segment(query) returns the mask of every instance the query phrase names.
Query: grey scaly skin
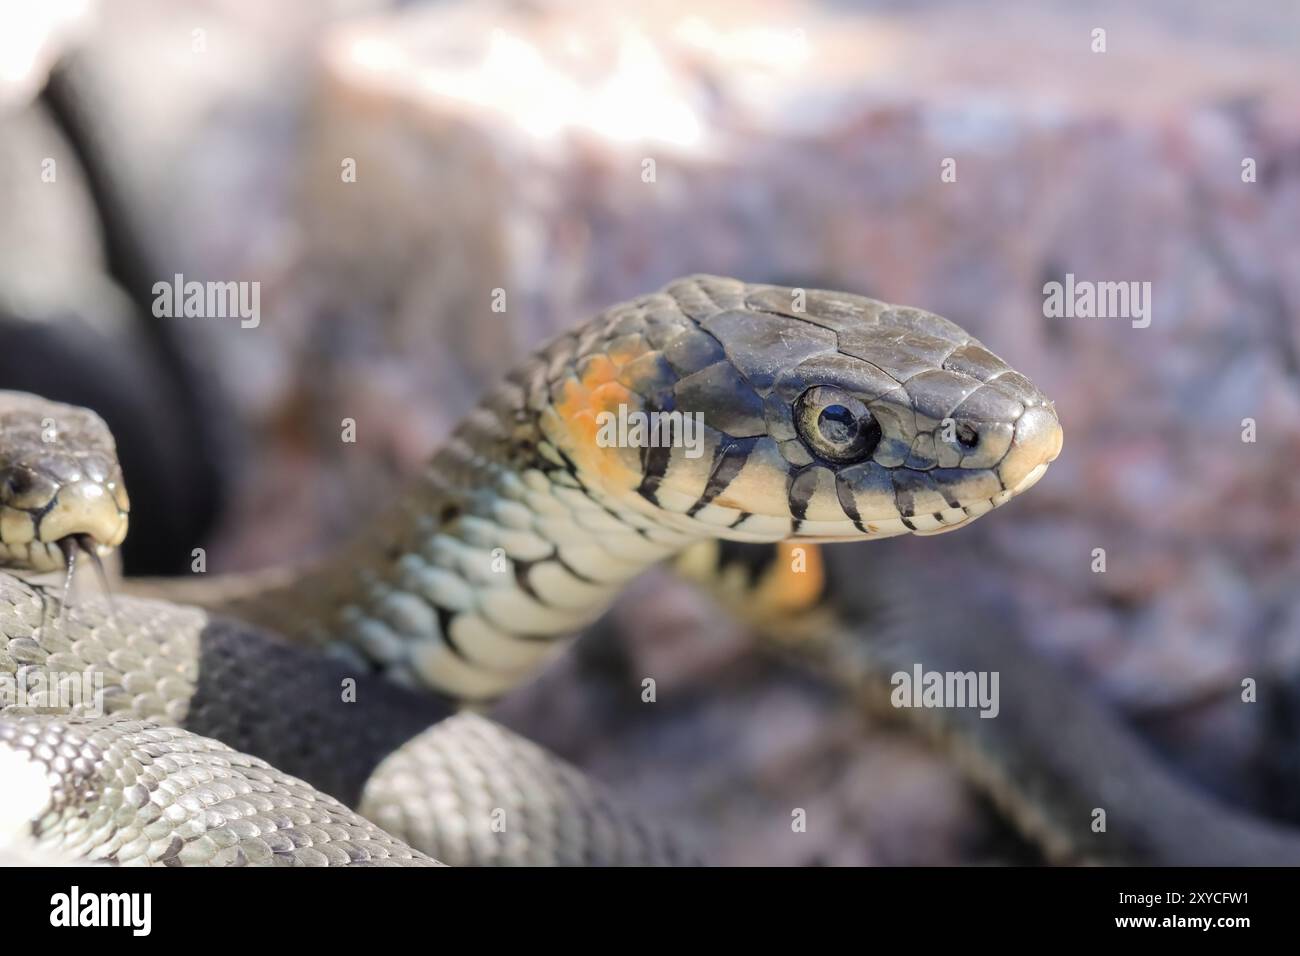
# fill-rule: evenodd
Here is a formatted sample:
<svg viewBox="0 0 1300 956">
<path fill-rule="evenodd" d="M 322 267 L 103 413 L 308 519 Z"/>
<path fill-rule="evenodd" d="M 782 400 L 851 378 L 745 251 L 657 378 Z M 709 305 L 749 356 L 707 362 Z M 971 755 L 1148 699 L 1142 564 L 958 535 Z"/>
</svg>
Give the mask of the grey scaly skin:
<svg viewBox="0 0 1300 956">
<path fill-rule="evenodd" d="M 700 275 L 608 311 L 528 360 L 461 425 L 408 495 L 349 546 L 320 566 L 245 579 L 183 582 L 169 591 L 329 652 L 354 674 L 359 666 L 434 695 L 392 697 L 410 712 L 391 726 L 411 729 L 445 714 L 436 701 L 488 701 L 528 678 L 568 634 L 597 617 L 624 583 L 651 564 L 705 542 L 845 541 L 954 530 L 1034 485 L 1061 449 L 1061 432 L 1052 404 L 1029 382 L 956 326 L 933 314 L 839 293 L 792 290 Z M 192 609 L 123 599 L 116 628 L 100 602 L 87 603 L 61 625 L 89 627 L 89 637 L 62 648 L 33 612 L 52 596 L 11 583 L 19 617 L 5 626 L 12 666 L 24 657 L 104 672 L 120 690 L 113 706 L 171 724 L 197 719 L 204 675 L 220 675 L 203 657 L 252 643 L 249 661 L 272 657 L 267 636 Z M 410 787 L 374 785 L 390 764 L 415 777 L 431 772 L 482 780 L 472 760 L 508 764 L 513 739 L 468 717 L 407 737 L 385 731 L 347 754 L 356 770 L 338 781 L 336 753 L 307 746 L 303 767 L 389 823 L 404 816 L 366 802 L 366 791 L 410 796 Z M 534 823 L 523 844 L 549 846 L 541 831 L 564 834 L 555 845 L 590 862 L 673 862 L 682 856 L 651 830 L 626 818 L 571 770 L 545 771 L 536 753 L 512 765 L 533 767 L 518 815 Z M 4 502 L 11 553 L 63 555 L 70 539 L 91 550 L 106 549 L 124 528 L 125 495 L 64 492 L 98 480 L 85 469 L 62 474 L 44 461 L 59 454 L 48 445 L 1 465 L 52 483 L 45 514 L 79 514 L 81 523 L 55 523 L 17 497 Z M 602 419 L 641 412 L 699 414 L 700 441 L 653 447 L 600 440 Z M 429 741 L 447 748 L 447 760 L 400 750 Z M 236 695 L 264 703 L 275 691 L 222 695 L 212 698 L 237 707 Z M 334 722 L 356 721 L 353 738 L 376 726 L 354 710 Z M 436 842 L 439 825 L 422 819 L 409 828 Z M 473 830 L 485 821 L 454 819 L 446 832 Z M 283 695 L 322 702 L 338 692 L 322 683 L 319 695 Z"/>
<path fill-rule="evenodd" d="M 0 675 L 27 675 L 30 686 L 50 675 L 93 675 L 103 716 L 70 716 L 60 711 L 0 709 L 0 745 L 45 761 L 83 759 L 49 766 L 56 783 L 26 828 L 41 846 L 85 859 L 126 864 L 313 865 L 435 858 L 454 865 L 680 864 L 696 860 L 661 829 L 637 818 L 574 768 L 476 714 L 455 714 L 429 696 L 406 690 L 305 649 L 292 647 L 240 622 L 213 617 L 204 611 L 140 598 L 117 598 L 111 612 L 102 597 L 79 602 L 59 616 L 59 593 L 0 573 Z M 330 827 L 366 831 L 357 854 Z M 46 748 L 52 736 L 78 749 Z"/>
<path fill-rule="evenodd" d="M 397 840 L 355 812 L 258 759 L 237 752 L 218 741 L 120 714 L 98 718 L 46 714 L 0 715 L 0 749 L 42 768 L 56 782 L 33 804 L 39 808 L 30 824 L 32 841 L 43 850 L 91 862 L 121 865 L 204 866 L 280 865 L 284 866 L 433 865 L 435 861 Z"/>
</svg>

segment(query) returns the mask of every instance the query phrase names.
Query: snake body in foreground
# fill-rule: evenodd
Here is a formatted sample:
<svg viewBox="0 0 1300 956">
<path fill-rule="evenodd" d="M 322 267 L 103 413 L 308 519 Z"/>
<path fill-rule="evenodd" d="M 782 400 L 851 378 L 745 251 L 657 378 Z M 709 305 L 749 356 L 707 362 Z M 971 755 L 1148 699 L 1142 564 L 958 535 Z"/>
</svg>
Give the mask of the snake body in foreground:
<svg viewBox="0 0 1300 956">
<path fill-rule="evenodd" d="M 140 597 L 85 602 L 56 614 L 56 593 L 0 575 L 0 670 L 99 674 L 109 717 L 6 711 L 0 718 L 0 747 L 40 763 L 56 783 L 30 829 L 42 845 L 114 862 L 293 863 L 428 862 L 425 853 L 450 862 L 678 862 L 686 857 L 669 838 L 617 807 L 600 789 L 532 745 L 470 713 L 447 718 L 458 705 L 487 703 L 527 679 L 575 632 L 596 618 L 625 583 L 652 564 L 716 542 L 846 542 L 957 529 L 1034 485 L 1060 451 L 1062 433 L 1053 407 L 1037 388 L 960 328 L 931 313 L 846 294 L 765 286 L 699 275 L 615 308 L 553 342 L 517 370 L 462 423 L 409 493 L 335 556 L 314 566 L 240 578 L 150 586 L 204 610 Z M 75 549 L 105 551 L 122 541 L 129 505 L 110 448 L 85 412 L 47 407 L 55 441 L 20 425 L 13 397 L 1 404 L 0 559 L 35 571 L 64 568 Z M 994 790 L 1017 794 L 1027 829 L 1049 842 L 1063 827 L 1011 771 Z M 837 676 L 865 688 L 875 676 L 868 654 L 830 654 Z M 986 743 L 979 766 L 1016 762 Z M 359 813 L 295 780 L 296 776 L 359 808 Z"/>
</svg>

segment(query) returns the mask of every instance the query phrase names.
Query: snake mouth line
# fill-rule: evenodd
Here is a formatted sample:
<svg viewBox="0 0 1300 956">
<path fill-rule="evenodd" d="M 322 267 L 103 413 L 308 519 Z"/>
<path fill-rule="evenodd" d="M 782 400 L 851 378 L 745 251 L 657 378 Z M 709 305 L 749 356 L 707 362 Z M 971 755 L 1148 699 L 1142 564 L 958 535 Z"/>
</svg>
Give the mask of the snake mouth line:
<svg viewBox="0 0 1300 956">
<path fill-rule="evenodd" d="M 858 518 L 854 531 L 838 534 L 799 535 L 797 540 L 806 543 L 832 543 L 861 540 L 863 527 L 873 534 L 877 533 L 876 525 L 883 525 L 891 521 L 901 521 L 907 531 L 888 531 L 884 536 L 908 533 L 918 536 L 930 536 L 945 533 L 965 526 L 987 513 L 1001 506 L 1029 489 L 1039 481 L 1046 472 L 1050 461 L 1041 463 L 1027 473 L 1013 486 L 1000 491 L 991 497 L 976 499 L 963 504 L 951 504 L 950 509 L 963 511 L 965 516 L 953 521 L 944 521 L 937 512 L 915 511 L 870 519 Z M 922 528 L 912 525 L 919 520 L 936 520 L 940 522 L 935 528 Z"/>
<path fill-rule="evenodd" d="M 20 571 L 24 569 L 40 574 L 65 570 L 79 554 L 84 554 L 96 565 L 102 568 L 102 560 L 114 552 L 115 546 L 86 533 L 72 533 L 53 540 L 34 539 L 30 541 L 17 543 L 0 539 L 0 566 Z"/>
<path fill-rule="evenodd" d="M 987 499 L 980 499 L 981 502 L 987 502 L 991 510 L 999 507 L 1030 488 L 1040 480 L 1047 470 L 1050 461 L 1041 463 L 1031 470 L 1014 487 L 1002 491 Z M 971 513 L 969 509 L 975 505 L 959 505 L 967 516 L 955 522 L 943 524 L 940 528 L 914 531 L 918 536 L 927 536 L 945 533 L 965 526 L 987 512 Z"/>
</svg>

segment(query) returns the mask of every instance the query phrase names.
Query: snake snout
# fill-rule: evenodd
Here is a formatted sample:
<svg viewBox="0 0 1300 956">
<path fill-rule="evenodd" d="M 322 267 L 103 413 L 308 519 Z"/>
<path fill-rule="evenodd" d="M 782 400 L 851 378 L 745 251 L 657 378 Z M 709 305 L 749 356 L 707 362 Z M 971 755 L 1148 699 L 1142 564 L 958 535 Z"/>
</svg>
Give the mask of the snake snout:
<svg viewBox="0 0 1300 956">
<path fill-rule="evenodd" d="M 110 549 L 119 546 L 126 536 L 128 525 L 128 514 L 106 485 L 98 481 L 81 480 L 63 486 L 51 507 L 37 518 L 37 531 L 40 541 L 55 542 L 69 537 L 86 536 L 100 549 Z"/>
<path fill-rule="evenodd" d="M 130 504 L 111 433 L 103 420 L 92 411 L 21 393 L 0 390 L 0 521 L 0 566 L 42 572 L 65 567 L 68 546 L 103 556 L 121 544 L 127 533 Z"/>
<path fill-rule="evenodd" d="M 1048 405 L 1030 407 L 1017 420 L 1010 448 L 998 467 L 998 475 L 1008 497 L 1020 494 L 1034 485 L 1042 476 L 1050 463 L 1058 457 L 1063 443 L 1063 431 L 1054 410 Z"/>
<path fill-rule="evenodd" d="M 61 481 L 38 470 L 28 470 L 22 480 L 4 483 L 0 490 L 0 565 L 42 572 L 60 568 L 66 564 L 66 549 L 72 545 L 81 550 L 103 555 L 120 545 L 127 534 L 129 505 L 119 474 L 114 472 L 111 480 L 98 475 Z"/>
</svg>

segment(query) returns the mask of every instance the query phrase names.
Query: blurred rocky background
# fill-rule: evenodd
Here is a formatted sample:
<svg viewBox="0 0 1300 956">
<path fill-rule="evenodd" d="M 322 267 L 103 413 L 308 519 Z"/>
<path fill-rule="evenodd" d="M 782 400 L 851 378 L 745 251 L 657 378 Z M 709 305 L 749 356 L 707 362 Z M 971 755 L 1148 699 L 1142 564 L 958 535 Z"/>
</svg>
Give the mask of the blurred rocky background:
<svg viewBox="0 0 1300 956">
<path fill-rule="evenodd" d="M 0 297 L 10 346 L 0 361 L 0 388 L 51 380 L 76 400 L 112 404 L 138 513 L 166 515 L 127 558 L 133 570 L 184 569 L 195 544 L 208 546 L 211 570 L 254 568 L 326 549 L 380 507 L 496 376 L 553 331 L 690 271 L 859 292 L 945 314 L 984 340 L 1054 397 L 1067 435 L 1064 454 L 1029 496 L 956 536 L 878 542 L 877 561 L 941 563 L 956 588 L 1012 600 L 1029 643 L 1119 710 L 1191 781 L 1255 812 L 1300 820 L 1297 752 L 1300 632 L 1300 13 L 1288 0 L 1104 2 L 880 2 L 430 3 L 117 0 L 13 7 L 0 31 Z M 576 652 L 501 706 L 500 716 L 690 833 L 715 862 L 863 864 L 1034 861 L 945 758 L 898 729 L 868 721 L 814 681 L 772 661 L 701 595 L 660 573 L 638 583 Z M 153 318 L 141 287 L 179 272 L 188 279 L 260 281 L 262 321 Z M 1152 321 L 1044 317 L 1043 284 L 1065 279 L 1151 282 Z M 61 80 L 83 91 L 83 144 L 57 93 Z M 658 679 L 659 703 L 640 703 L 641 677 Z M 1239 700 L 1244 677 L 1261 681 L 1259 704 Z M 808 809 L 808 833 L 791 833 L 791 808 Z M 338 440 L 343 417 L 359 422 L 356 445 Z M 46 157 L 59 161 L 58 186 L 40 179 Z M 112 170 L 113 195 L 95 187 L 98 166 Z M 1095 548 L 1106 549 L 1106 573 L 1093 573 Z M 1243 419 L 1254 419 L 1257 441 L 1242 442 Z M 36 96 L 55 65 L 55 92 Z"/>
</svg>

